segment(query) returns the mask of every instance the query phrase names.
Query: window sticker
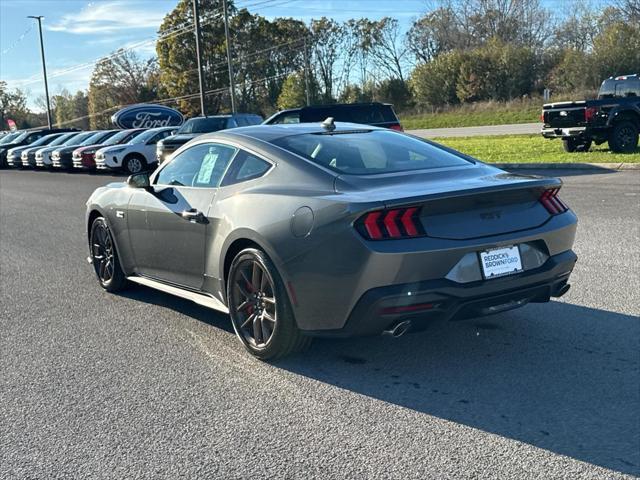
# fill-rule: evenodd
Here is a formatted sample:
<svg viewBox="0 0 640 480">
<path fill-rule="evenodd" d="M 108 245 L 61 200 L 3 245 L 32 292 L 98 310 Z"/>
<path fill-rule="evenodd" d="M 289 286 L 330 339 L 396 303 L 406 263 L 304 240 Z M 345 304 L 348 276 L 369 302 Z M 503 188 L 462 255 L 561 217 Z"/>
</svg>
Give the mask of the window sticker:
<svg viewBox="0 0 640 480">
<path fill-rule="evenodd" d="M 211 180 L 212 173 L 216 163 L 219 156 L 215 151 L 214 147 L 211 147 L 208 154 L 204 158 L 201 165 L 196 181 L 197 184 L 209 184 Z"/>
</svg>

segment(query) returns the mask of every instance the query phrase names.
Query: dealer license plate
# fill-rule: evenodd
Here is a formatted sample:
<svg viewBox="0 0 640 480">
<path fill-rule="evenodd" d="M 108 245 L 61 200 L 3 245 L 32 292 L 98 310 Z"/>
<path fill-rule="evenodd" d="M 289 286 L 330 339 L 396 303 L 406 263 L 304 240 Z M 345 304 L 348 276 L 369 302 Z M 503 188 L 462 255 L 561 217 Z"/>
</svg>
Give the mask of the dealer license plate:
<svg viewBox="0 0 640 480">
<path fill-rule="evenodd" d="M 480 260 L 484 276 L 487 279 L 514 274 L 522 271 L 522 266 L 520 254 L 518 246 L 509 246 L 480 252 Z"/>
</svg>

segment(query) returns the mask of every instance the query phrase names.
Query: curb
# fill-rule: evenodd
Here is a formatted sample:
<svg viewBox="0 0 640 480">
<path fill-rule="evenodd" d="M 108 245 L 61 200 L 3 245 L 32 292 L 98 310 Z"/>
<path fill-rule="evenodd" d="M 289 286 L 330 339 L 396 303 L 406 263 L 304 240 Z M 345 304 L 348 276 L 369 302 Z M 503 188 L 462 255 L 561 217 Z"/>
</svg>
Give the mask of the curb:
<svg viewBox="0 0 640 480">
<path fill-rule="evenodd" d="M 611 171 L 628 170 L 640 170 L 640 163 L 623 163 L 613 162 L 611 163 L 489 163 L 489 164 L 498 168 L 507 169 L 540 169 L 585 170 L 607 170 Z"/>
</svg>

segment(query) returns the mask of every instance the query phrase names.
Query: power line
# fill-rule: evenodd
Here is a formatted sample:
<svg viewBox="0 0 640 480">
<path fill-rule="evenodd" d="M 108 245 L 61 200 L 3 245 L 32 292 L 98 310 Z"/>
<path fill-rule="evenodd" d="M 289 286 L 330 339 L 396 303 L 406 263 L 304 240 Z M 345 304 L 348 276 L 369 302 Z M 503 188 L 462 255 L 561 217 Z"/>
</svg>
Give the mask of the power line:
<svg viewBox="0 0 640 480">
<path fill-rule="evenodd" d="M 34 27 L 35 25 L 33 22 L 12 44 L 1 52 L 0 51 L 0 55 L 4 55 L 14 49 L 31 31 Z"/>
</svg>

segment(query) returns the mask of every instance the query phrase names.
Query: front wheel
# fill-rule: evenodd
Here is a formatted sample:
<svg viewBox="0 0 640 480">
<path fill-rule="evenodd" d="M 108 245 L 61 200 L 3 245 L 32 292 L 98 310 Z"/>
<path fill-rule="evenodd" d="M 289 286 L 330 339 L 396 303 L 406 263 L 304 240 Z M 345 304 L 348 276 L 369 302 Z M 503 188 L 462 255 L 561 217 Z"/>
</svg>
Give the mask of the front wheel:
<svg viewBox="0 0 640 480">
<path fill-rule="evenodd" d="M 98 217 L 92 222 L 90 237 L 90 246 L 91 258 L 97 278 L 102 288 L 110 292 L 116 292 L 124 288 L 127 282 L 125 275 L 121 268 L 113 239 L 109 228 L 104 217 Z"/>
<path fill-rule="evenodd" d="M 124 159 L 123 166 L 125 171 L 129 174 L 134 174 L 142 172 L 147 165 L 145 159 L 138 155 L 131 155 Z"/>
<path fill-rule="evenodd" d="M 614 125 L 610 137 L 608 141 L 610 150 L 616 153 L 633 153 L 638 146 L 639 138 L 638 126 L 630 121 L 622 121 Z"/>
<path fill-rule="evenodd" d="M 297 327 L 292 309 L 282 281 L 272 262 L 261 250 L 250 248 L 242 251 L 236 256 L 231 265 L 228 277 L 227 296 L 230 315 L 235 332 L 247 350 L 253 355 L 262 360 L 273 360 L 307 348 L 312 340 L 304 335 Z"/>
</svg>

